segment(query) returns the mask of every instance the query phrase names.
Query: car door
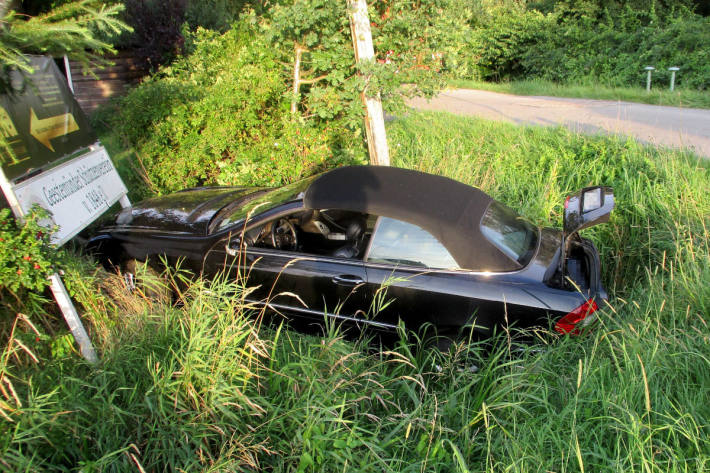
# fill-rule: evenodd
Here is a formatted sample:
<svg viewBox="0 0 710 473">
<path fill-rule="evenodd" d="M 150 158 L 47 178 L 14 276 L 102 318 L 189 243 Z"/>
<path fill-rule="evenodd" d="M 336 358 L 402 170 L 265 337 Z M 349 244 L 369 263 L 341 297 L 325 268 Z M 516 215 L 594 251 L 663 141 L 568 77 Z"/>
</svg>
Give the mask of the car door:
<svg viewBox="0 0 710 473">
<path fill-rule="evenodd" d="M 234 249 L 240 247 L 238 241 L 239 237 L 230 237 L 225 239 L 210 252 L 208 264 L 228 268 L 230 277 L 246 277 L 247 299 L 260 305 L 266 304 L 275 311 L 287 315 L 322 323 L 325 317 L 349 324 L 357 321 L 357 313 L 367 306 L 364 287 L 366 275 L 362 260 L 334 257 L 270 248 L 241 245 L 241 252 Z"/>
<path fill-rule="evenodd" d="M 461 270 L 444 246 L 433 236 L 416 225 L 385 217 L 380 217 L 374 231 L 365 259 L 368 293 L 374 302 L 369 315 L 375 321 L 395 326 L 401 321 L 409 329 L 416 330 L 426 324 L 430 324 L 445 332 L 457 329 L 468 323 L 475 322 L 476 326 L 491 327 L 491 315 L 501 312 L 500 296 L 492 298 L 487 296 L 491 286 L 485 279 L 471 272 Z"/>
</svg>

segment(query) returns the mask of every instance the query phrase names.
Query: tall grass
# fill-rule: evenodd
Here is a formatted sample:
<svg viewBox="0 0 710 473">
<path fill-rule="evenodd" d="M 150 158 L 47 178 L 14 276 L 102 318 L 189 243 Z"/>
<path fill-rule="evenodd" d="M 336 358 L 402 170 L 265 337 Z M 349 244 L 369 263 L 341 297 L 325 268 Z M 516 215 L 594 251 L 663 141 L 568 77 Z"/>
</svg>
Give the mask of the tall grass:
<svg viewBox="0 0 710 473">
<path fill-rule="evenodd" d="M 76 287 L 78 297 L 88 308 L 89 314 L 101 306 L 112 311 L 113 323 L 93 318 L 106 330 L 93 332 L 102 354 L 101 366 L 93 368 L 72 357 L 63 357 L 24 371 L 20 377 L 3 365 L 3 377 L 20 393 L 13 399 L 6 399 L 12 404 L 11 421 L 1 425 L 0 464 L 10 471 L 36 471 L 42 469 L 62 471 L 171 471 L 232 462 L 254 466 L 258 464 L 257 454 L 268 450 L 255 440 L 249 424 L 263 415 L 264 410 L 244 393 L 257 379 L 268 352 L 268 343 L 259 337 L 254 321 L 247 317 L 239 286 L 219 281 L 208 283 L 197 280 L 176 305 L 146 300 L 140 292 L 129 294 L 120 277 L 115 275 L 91 279 L 95 293 L 89 294 Z M 102 296 L 96 289 L 113 293 L 113 297 Z"/>
<path fill-rule="evenodd" d="M 182 294 L 177 304 L 152 302 L 121 290 L 120 278 L 73 287 L 86 312 L 102 354 L 101 367 L 93 368 L 68 355 L 45 356 L 35 364 L 23 352 L 3 365 L 3 375 L 14 385 L 14 397 L 4 381 L 0 399 L 12 408 L 0 421 L 0 465 L 10 471 L 269 471 L 538 472 L 693 472 L 710 470 L 710 331 L 708 327 L 710 266 L 707 229 L 710 212 L 708 163 L 686 154 L 655 149 L 615 138 L 578 136 L 563 129 L 522 128 L 442 114 L 416 114 L 389 125 L 390 144 L 396 165 L 436 172 L 479 186 L 541 224 L 559 226 L 564 195 L 586 184 L 613 185 L 618 205 L 610 223 L 584 231 L 603 251 L 604 281 L 613 296 L 591 331 L 575 339 L 546 332 L 532 345 L 517 346 L 505 331 L 486 346 L 461 340 L 447 352 L 428 350 L 404 337 L 399 342 L 376 351 L 363 340 L 345 341 L 338 326 L 328 325 L 321 336 L 305 335 L 280 327 L 260 328 L 258 314 L 244 305 L 244 288 L 235 283 L 198 281 Z"/>
</svg>

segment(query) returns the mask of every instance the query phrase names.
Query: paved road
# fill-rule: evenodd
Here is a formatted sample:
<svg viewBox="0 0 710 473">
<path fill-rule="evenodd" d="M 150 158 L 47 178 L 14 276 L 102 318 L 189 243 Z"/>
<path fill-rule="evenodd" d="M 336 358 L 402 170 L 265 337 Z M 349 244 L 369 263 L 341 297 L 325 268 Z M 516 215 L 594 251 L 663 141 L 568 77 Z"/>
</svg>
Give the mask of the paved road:
<svg viewBox="0 0 710 473">
<path fill-rule="evenodd" d="M 419 98 L 410 100 L 409 105 L 421 110 L 440 110 L 463 115 L 471 115 L 519 124 L 530 124 L 548 126 L 563 125 L 574 131 L 588 133 L 608 133 L 634 136 L 643 142 L 672 147 L 689 147 L 701 156 L 710 157 L 710 110 L 690 109 L 613 101 L 534 96 L 517 96 L 477 90 L 458 89 L 445 91 L 429 101 Z"/>
</svg>

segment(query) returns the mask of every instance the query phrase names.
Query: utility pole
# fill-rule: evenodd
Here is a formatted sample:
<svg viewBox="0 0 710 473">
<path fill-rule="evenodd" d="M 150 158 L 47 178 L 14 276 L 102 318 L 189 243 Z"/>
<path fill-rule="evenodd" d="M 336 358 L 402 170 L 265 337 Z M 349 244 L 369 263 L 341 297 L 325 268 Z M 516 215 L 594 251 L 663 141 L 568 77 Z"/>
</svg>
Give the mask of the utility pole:
<svg viewBox="0 0 710 473">
<path fill-rule="evenodd" d="M 380 93 L 378 91 L 375 96 L 368 96 L 364 90 L 360 95 L 366 112 L 365 119 L 365 125 L 368 148 L 371 165 L 385 165 L 389 166 L 390 162 Z M 347 5 L 356 64 L 366 61 L 375 61 L 375 57 L 366 0 L 348 0 Z M 370 78 L 365 78 L 367 83 Z"/>
</svg>

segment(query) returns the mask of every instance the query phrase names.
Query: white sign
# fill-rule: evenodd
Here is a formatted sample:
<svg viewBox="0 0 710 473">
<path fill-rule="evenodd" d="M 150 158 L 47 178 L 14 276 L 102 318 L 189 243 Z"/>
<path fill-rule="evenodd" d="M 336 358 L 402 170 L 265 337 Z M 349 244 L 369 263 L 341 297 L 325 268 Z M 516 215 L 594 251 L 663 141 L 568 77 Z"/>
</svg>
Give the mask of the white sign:
<svg viewBox="0 0 710 473">
<path fill-rule="evenodd" d="M 52 242 L 59 246 L 63 244 L 97 218 L 113 204 L 126 194 L 127 190 L 103 146 L 91 152 L 43 172 L 37 176 L 22 182 L 13 188 L 23 212 L 27 212 L 34 204 L 38 204 L 50 212 L 54 224 L 60 227 L 53 235 Z"/>
</svg>

